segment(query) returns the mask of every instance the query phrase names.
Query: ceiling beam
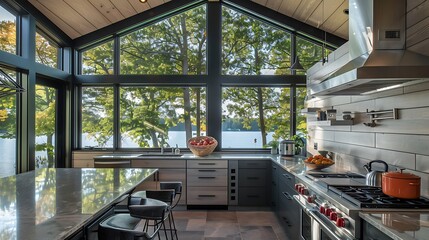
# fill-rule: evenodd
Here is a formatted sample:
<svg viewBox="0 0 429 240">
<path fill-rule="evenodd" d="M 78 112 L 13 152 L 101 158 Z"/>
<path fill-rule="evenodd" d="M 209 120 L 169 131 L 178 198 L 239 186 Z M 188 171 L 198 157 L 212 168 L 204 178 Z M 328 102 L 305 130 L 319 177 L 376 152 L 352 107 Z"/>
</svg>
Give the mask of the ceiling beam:
<svg viewBox="0 0 429 240">
<path fill-rule="evenodd" d="M 298 20 L 283 14 L 261 5 L 249 0 L 225 0 L 225 4 L 230 4 L 239 8 L 245 9 L 249 11 L 258 15 L 259 17 L 269 19 L 273 21 L 283 25 L 287 27 L 292 31 L 296 32 L 298 36 L 299 35 L 305 35 L 313 37 L 317 39 L 324 40 L 330 45 L 338 47 L 344 44 L 347 40 L 330 33 L 326 32 L 326 41 L 325 38 L 325 31 L 307 24 Z"/>
<path fill-rule="evenodd" d="M 78 50 L 83 48 L 91 44 L 110 37 L 141 25 L 158 20 L 163 17 L 167 14 L 181 9 L 185 9 L 191 7 L 200 3 L 205 0 L 173 0 L 135 15 L 102 28 L 74 39 L 74 47 Z"/>
</svg>

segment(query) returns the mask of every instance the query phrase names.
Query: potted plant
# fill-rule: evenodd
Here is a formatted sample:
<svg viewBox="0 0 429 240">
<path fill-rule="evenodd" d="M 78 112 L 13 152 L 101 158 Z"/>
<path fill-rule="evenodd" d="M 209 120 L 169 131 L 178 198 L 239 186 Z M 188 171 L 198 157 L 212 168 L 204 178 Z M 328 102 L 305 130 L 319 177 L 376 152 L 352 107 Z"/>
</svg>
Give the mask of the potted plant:
<svg viewBox="0 0 429 240">
<path fill-rule="evenodd" d="M 271 149 L 271 154 L 277 154 L 278 152 L 279 141 L 275 140 L 273 140 L 269 142 L 268 143 L 266 146 L 266 147 L 270 147 Z"/>
<path fill-rule="evenodd" d="M 302 153 L 305 146 L 305 137 L 299 134 L 292 136 L 291 140 L 293 140 L 295 145 L 295 155 L 306 155 Z"/>
</svg>

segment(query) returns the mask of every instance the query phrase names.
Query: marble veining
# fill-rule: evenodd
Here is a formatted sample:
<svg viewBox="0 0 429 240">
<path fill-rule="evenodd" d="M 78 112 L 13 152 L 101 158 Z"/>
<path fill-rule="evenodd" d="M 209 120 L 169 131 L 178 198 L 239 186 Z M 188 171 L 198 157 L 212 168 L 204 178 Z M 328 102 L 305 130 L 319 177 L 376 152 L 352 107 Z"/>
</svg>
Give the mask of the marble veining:
<svg viewBox="0 0 429 240">
<path fill-rule="evenodd" d="M 94 216 L 100 214 L 111 206 L 117 200 L 153 174 L 158 169 L 125 169 L 118 169 L 104 168 L 100 169 L 90 168 L 79 169 L 75 168 L 42 168 L 37 170 L 0 179 L 1 190 L 0 195 L 0 239 L 24 239 L 28 240 L 35 239 L 63 239 L 77 231 L 93 220 Z"/>
</svg>

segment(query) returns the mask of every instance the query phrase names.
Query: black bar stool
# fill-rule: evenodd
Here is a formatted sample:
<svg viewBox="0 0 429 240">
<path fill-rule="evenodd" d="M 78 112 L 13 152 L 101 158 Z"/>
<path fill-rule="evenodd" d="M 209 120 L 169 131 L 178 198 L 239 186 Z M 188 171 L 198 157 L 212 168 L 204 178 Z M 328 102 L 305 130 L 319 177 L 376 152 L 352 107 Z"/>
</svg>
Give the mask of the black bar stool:
<svg viewBox="0 0 429 240">
<path fill-rule="evenodd" d="M 173 240 L 175 235 L 177 240 L 178 240 L 177 229 L 175 223 L 172 209 L 176 207 L 181 198 L 182 192 L 182 182 L 160 182 L 160 190 L 153 190 L 139 191 L 132 194 L 132 196 L 146 198 L 144 197 L 156 199 L 162 201 L 166 203 L 170 206 L 170 212 L 167 217 L 169 221 L 170 228 L 168 229 L 171 233 L 171 237 Z M 169 195 L 170 192 L 173 195 Z M 173 234 L 174 231 L 174 235 Z"/>
<path fill-rule="evenodd" d="M 159 232 L 160 228 L 165 226 L 164 221 L 169 214 L 169 205 L 165 202 L 154 199 L 147 198 L 129 197 L 128 205 L 129 213 L 123 213 L 115 214 L 102 221 L 99 225 L 98 234 L 98 240 L 152 240 L 157 234 L 160 239 Z M 142 230 L 136 229 L 143 219 L 145 222 Z M 149 230 L 151 226 L 154 230 Z M 150 223 L 151 220 L 153 224 Z M 165 234 L 167 236 L 166 231 Z"/>
</svg>

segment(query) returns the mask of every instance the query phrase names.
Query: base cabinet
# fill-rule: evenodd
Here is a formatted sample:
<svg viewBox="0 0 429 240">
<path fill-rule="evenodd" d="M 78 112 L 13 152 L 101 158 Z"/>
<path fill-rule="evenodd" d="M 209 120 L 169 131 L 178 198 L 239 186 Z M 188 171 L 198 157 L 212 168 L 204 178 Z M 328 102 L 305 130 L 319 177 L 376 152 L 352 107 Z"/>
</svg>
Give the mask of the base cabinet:
<svg viewBox="0 0 429 240">
<path fill-rule="evenodd" d="M 251 206 L 264 207 L 270 205 L 271 194 L 271 190 L 268 186 L 270 181 L 270 161 L 266 160 L 239 160 L 238 163 L 238 205 L 241 206 Z"/>
<path fill-rule="evenodd" d="M 187 205 L 228 205 L 228 160 L 187 160 Z"/>
<path fill-rule="evenodd" d="M 281 226 L 284 228 L 287 235 L 289 239 L 299 239 L 300 231 L 300 220 L 300 208 L 297 202 L 294 200 L 293 195 L 297 194 L 294 188 L 295 180 L 295 176 L 280 167 L 277 167 L 277 182 L 278 180 L 277 189 L 277 202 L 276 211 L 278 218 L 279 216 Z"/>
</svg>

